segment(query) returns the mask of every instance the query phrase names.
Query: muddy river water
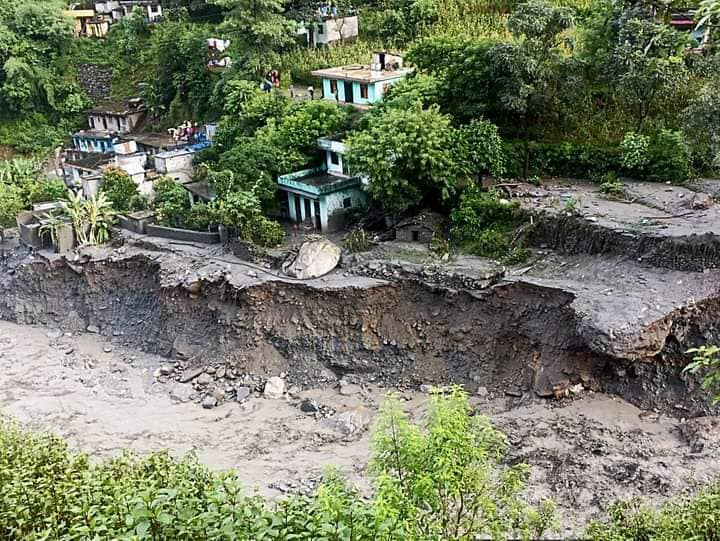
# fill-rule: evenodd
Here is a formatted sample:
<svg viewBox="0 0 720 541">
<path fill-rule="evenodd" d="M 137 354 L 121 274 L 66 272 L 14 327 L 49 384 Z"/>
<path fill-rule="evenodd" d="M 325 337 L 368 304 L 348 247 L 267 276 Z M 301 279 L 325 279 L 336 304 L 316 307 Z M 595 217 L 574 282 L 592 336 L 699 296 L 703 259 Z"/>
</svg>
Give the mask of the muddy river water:
<svg viewBox="0 0 720 541">
<path fill-rule="evenodd" d="M 86 451 L 97 458 L 115 455 L 126 448 L 142 453 L 166 448 L 176 455 L 195 449 L 201 461 L 214 468 L 234 468 L 247 486 L 270 496 L 311 487 L 327 466 L 338 466 L 355 484 L 367 490 L 366 467 L 369 454 L 369 429 L 348 436 L 332 429 L 325 416 L 304 413 L 299 406 L 303 399 L 311 398 L 332 414 L 362 408 L 374 417 L 387 389 L 371 385 L 351 386 L 340 393 L 336 387 L 303 390 L 280 399 L 268 399 L 254 392 L 242 403 L 227 401 L 209 410 L 193 402 L 179 403 L 171 398 L 175 382 L 159 383 L 155 377 L 162 358 L 109 344 L 103 337 L 88 333 L 67 333 L 0 321 L 0 414 L 15 418 L 30 428 L 51 431 L 68 439 L 73 448 Z M 720 473 L 720 462 L 716 460 L 718 443 L 703 431 L 703 419 L 686 420 L 640 410 L 621 399 L 597 393 L 588 392 L 562 401 L 492 395 L 471 398 L 481 414 L 487 414 L 508 436 L 510 447 L 508 461 L 525 461 L 532 466 L 527 495 L 532 501 L 549 496 L 557 500 L 565 533 L 569 533 L 617 497 L 642 496 L 655 503 Z M 421 418 L 429 397 L 424 392 L 402 390 L 407 409 L 417 419 Z"/>
</svg>

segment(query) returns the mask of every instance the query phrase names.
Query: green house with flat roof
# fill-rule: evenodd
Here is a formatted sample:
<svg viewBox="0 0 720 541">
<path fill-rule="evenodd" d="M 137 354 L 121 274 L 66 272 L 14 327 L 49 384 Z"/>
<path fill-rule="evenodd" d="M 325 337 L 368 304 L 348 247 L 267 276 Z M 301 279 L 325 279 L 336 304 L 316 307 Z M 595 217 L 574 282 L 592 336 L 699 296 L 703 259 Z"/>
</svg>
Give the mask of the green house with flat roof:
<svg viewBox="0 0 720 541">
<path fill-rule="evenodd" d="M 318 147 L 324 152 L 324 159 L 321 166 L 284 175 L 278 177 L 278 189 L 287 194 L 288 207 L 291 220 L 296 223 L 311 223 L 315 228 L 324 232 L 336 231 L 344 227 L 345 215 L 352 209 L 363 205 L 367 200 L 362 178 L 351 174 L 344 156 L 345 150 L 344 143 L 321 137 L 318 141 Z"/>
<path fill-rule="evenodd" d="M 386 92 L 388 87 L 403 79 L 409 74 L 413 72 L 413 68 L 403 68 L 403 57 L 383 52 L 375 52 L 372 61 L 369 65 L 355 64 L 312 71 L 312 75 L 322 80 L 323 98 L 341 103 L 359 106 L 366 106 L 380 101 Z"/>
</svg>

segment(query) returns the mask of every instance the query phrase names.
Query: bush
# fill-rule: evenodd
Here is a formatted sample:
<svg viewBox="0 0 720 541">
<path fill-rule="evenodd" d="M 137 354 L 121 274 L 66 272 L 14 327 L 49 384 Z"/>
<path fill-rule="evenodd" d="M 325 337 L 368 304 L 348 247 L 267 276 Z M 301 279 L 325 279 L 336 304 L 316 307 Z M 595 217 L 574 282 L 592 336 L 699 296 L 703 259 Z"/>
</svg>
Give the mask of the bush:
<svg viewBox="0 0 720 541">
<path fill-rule="evenodd" d="M 147 201 L 139 192 L 136 184 L 126 172 L 118 168 L 112 167 L 105 170 L 102 177 L 101 189 L 106 195 L 114 210 L 121 213 L 132 212 L 147 208 Z"/>
<path fill-rule="evenodd" d="M 586 178 L 609 171 L 620 169 L 620 150 L 617 146 L 567 142 L 557 143 L 527 143 L 523 141 L 505 141 L 503 145 L 503 152 L 508 176 L 519 178 L 523 178 L 525 170 L 525 145 L 529 144 L 528 176 L 546 174 L 556 176 L 576 178 Z"/>
<path fill-rule="evenodd" d="M 720 484 L 712 484 L 693 497 L 687 496 L 676 498 L 663 506 L 659 511 L 643 505 L 637 500 L 619 502 L 612 506 L 607 520 L 591 523 L 584 537 L 592 541 L 683 540 L 689 541 L 700 540 L 714 541 L 718 539 L 718 521 L 720 517 Z"/>
<path fill-rule="evenodd" d="M 625 135 L 621 144 L 622 155 L 621 160 L 621 165 L 629 171 L 642 172 L 650 161 L 650 138 L 644 135 L 633 132 L 628 132 Z"/>
<path fill-rule="evenodd" d="M 352 253 L 364 252 L 368 250 L 370 239 L 368 233 L 363 229 L 357 228 L 348 232 L 343 239 L 346 249 Z"/>
<path fill-rule="evenodd" d="M 513 246 L 511 234 L 520 223 L 517 206 L 499 196 L 495 190 L 484 192 L 474 183 L 466 189 L 461 196 L 459 206 L 451 212 L 452 232 L 455 238 L 462 246 L 465 251 L 472 254 L 490 258 L 506 260 L 508 264 L 517 263 L 526 257 L 527 253 L 521 246 Z"/>
<path fill-rule="evenodd" d="M 166 177 L 162 177 L 156 181 L 154 185 L 155 193 L 154 207 L 158 221 L 162 225 L 174 227 L 182 227 L 186 220 L 190 209 L 190 203 L 188 192 L 180 185 L 170 178 Z"/>
<path fill-rule="evenodd" d="M 690 179 L 691 174 L 689 149 L 680 131 L 663 130 L 654 137 L 650 151 L 650 161 L 647 167 L 647 178 L 656 181 L 682 183 Z"/>
</svg>

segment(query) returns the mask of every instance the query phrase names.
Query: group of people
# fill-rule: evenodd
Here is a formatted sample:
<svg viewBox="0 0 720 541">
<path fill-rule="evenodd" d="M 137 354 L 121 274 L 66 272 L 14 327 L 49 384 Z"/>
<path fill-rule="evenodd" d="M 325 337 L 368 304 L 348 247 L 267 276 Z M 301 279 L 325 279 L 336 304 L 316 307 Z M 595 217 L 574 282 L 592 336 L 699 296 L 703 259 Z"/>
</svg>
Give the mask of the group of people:
<svg viewBox="0 0 720 541">
<path fill-rule="evenodd" d="M 200 130 L 197 123 L 193 123 L 187 120 L 175 128 L 169 128 L 168 132 L 172 137 L 175 142 L 184 141 L 195 142 L 200 134 Z"/>
<path fill-rule="evenodd" d="M 261 84 L 261 89 L 265 92 L 270 92 L 274 88 L 280 88 L 280 72 L 276 69 L 271 69 L 267 74 L 264 81 Z"/>
</svg>

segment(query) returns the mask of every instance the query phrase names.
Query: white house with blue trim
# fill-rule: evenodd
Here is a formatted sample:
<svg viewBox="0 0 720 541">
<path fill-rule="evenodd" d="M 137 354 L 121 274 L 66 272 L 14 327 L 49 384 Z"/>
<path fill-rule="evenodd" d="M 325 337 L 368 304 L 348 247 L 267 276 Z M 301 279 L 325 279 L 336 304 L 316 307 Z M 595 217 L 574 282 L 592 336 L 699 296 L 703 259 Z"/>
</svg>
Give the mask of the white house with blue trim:
<svg viewBox="0 0 720 541">
<path fill-rule="evenodd" d="M 342 229 L 345 222 L 345 214 L 352 209 L 363 205 L 367 200 L 367 196 L 362 187 L 363 182 L 361 177 L 353 176 L 349 169 L 345 155 L 344 143 L 330 139 L 320 138 L 317 145 L 324 153 L 323 163 L 318 167 L 278 176 L 278 190 L 287 194 L 289 214 L 292 221 L 296 223 L 312 223 L 313 227 L 324 232 Z"/>
<path fill-rule="evenodd" d="M 322 79 L 323 98 L 341 103 L 352 104 L 361 106 L 370 105 L 381 100 L 389 86 L 401 80 L 414 71 L 412 68 L 403 68 L 403 57 L 383 52 L 375 52 L 370 65 L 355 64 L 312 71 L 312 76 Z"/>
</svg>

